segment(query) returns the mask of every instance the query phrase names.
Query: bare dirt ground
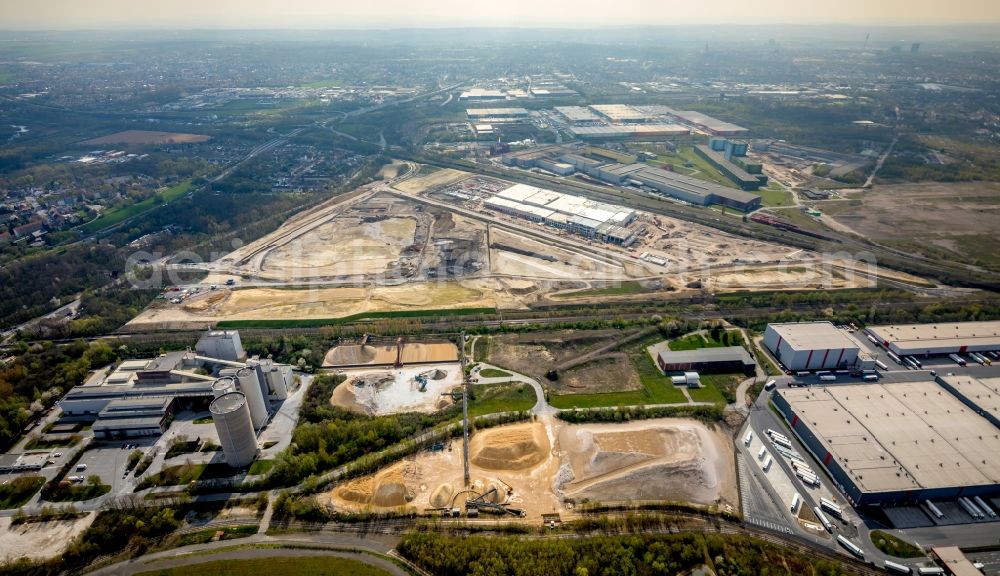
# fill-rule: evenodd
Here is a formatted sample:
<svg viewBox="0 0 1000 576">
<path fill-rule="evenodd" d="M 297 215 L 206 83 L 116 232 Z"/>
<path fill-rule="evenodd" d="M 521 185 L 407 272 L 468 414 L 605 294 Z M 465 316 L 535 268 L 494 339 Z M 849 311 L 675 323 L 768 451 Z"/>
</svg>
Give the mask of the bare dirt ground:
<svg viewBox="0 0 1000 576">
<path fill-rule="evenodd" d="M 623 279 L 649 275 L 649 271 L 638 265 L 596 257 L 539 241 L 514 232 L 492 227 L 490 234 L 491 250 L 491 270 L 495 273 L 518 277 L 570 280 L 589 279 Z"/>
<path fill-rule="evenodd" d="M 328 367 L 367 365 L 393 365 L 397 357 L 397 348 L 396 344 L 360 345 L 347 344 L 331 348 L 325 355 L 323 366 Z M 459 360 L 457 346 L 449 342 L 433 343 L 403 342 L 402 359 L 403 364 L 438 362 L 455 362 Z"/>
<path fill-rule="evenodd" d="M 157 301 L 129 323 L 129 327 L 135 329 L 187 326 L 205 326 L 223 320 L 336 318 L 372 311 L 389 311 L 495 307 L 501 305 L 507 308 L 522 308 L 526 305 L 518 298 L 500 292 L 503 288 L 497 280 L 465 280 L 458 282 L 416 283 L 397 286 L 381 286 L 361 288 L 321 288 L 299 289 L 251 288 L 232 290 L 228 297 L 211 305 L 202 306 L 201 298 L 208 298 L 207 293 L 190 299 L 183 305 L 175 305 L 163 300 Z"/>
<path fill-rule="evenodd" d="M 90 526 L 96 516 L 94 512 L 74 521 L 55 521 L 40 523 L 29 523 L 11 526 L 11 517 L 0 517 L 0 563 L 21 558 L 42 560 L 59 555 L 73 538 Z"/>
<path fill-rule="evenodd" d="M 826 289 L 859 287 L 868 285 L 868 280 L 858 277 L 852 279 L 820 266 L 793 266 L 791 267 L 763 268 L 750 268 L 739 271 L 721 271 L 706 274 L 703 280 L 703 285 L 710 290 L 751 288 L 772 289 L 779 286 L 784 289 L 826 288 Z"/>
<path fill-rule="evenodd" d="M 620 424 L 569 425 L 548 416 L 534 422 L 504 426 L 475 432 L 470 444 L 471 486 L 463 486 L 462 440 L 453 440 L 444 450 L 420 453 L 375 474 L 346 482 L 318 497 L 320 503 L 344 511 L 407 509 L 419 511 L 457 506 L 481 494 L 492 493 L 490 500 L 524 510 L 530 522 L 545 513 L 571 514 L 574 505 L 585 500 L 611 502 L 646 500 L 688 501 L 699 504 L 738 504 L 731 439 L 696 421 L 684 419 L 662 419 Z"/>
<path fill-rule="evenodd" d="M 128 130 L 84 141 L 81 143 L 89 145 L 118 144 L 179 144 L 204 142 L 210 140 L 210 136 L 194 134 L 151 131 Z"/>
<path fill-rule="evenodd" d="M 335 388 L 330 400 L 332 405 L 368 415 L 382 415 L 413 411 L 431 412 L 450 406 L 453 402 L 446 394 L 462 383 L 462 371 L 458 363 L 404 367 L 400 369 L 382 370 L 358 369 L 344 371 L 348 379 Z M 426 386 L 422 388 L 417 376 L 426 377 Z"/>
<path fill-rule="evenodd" d="M 735 506 L 737 501 L 731 444 L 730 439 L 723 434 L 711 431 L 703 424 L 694 420 L 670 419 L 619 424 L 591 424 L 562 427 L 559 434 L 559 446 L 568 461 L 561 470 L 558 487 L 569 499 L 607 502 L 680 500 L 706 505 L 726 503 Z"/>
<path fill-rule="evenodd" d="M 413 244 L 417 225 L 416 219 L 409 217 L 395 217 L 373 222 L 366 222 L 359 218 L 344 217 L 334 219 L 289 242 L 268 252 L 261 263 L 261 277 L 280 279 L 360 275 L 386 272 L 392 263 L 398 260 L 403 249 Z"/>
<path fill-rule="evenodd" d="M 460 171 L 452 169 L 441 169 L 426 175 L 407 179 L 399 183 L 395 184 L 395 188 L 403 192 L 410 193 L 420 193 L 430 189 L 459 182 L 471 176 L 470 173 Z"/>
<path fill-rule="evenodd" d="M 489 350 L 488 359 L 490 363 L 538 378 L 544 377 L 545 373 L 564 362 L 585 354 L 604 345 L 618 341 L 634 333 L 635 330 L 620 331 L 616 330 L 584 331 L 568 331 L 525 334 L 509 334 L 491 337 L 488 344 Z M 582 386 L 586 380 L 586 374 L 577 379 Z M 634 372 L 626 360 L 625 368 L 634 375 Z M 591 388 L 593 384 L 585 384 Z M 560 381 L 559 386 L 565 385 Z"/>
<path fill-rule="evenodd" d="M 640 381 L 626 353 L 612 353 L 595 359 L 579 366 L 560 372 L 558 381 L 546 381 L 547 388 L 556 394 L 610 392 L 636 390 L 640 388 Z"/>
<path fill-rule="evenodd" d="M 995 248 L 996 224 L 1000 211 L 1000 183 L 994 182 L 964 183 L 913 183 L 894 185 L 876 185 L 859 200 L 840 204 L 830 210 L 829 216 L 860 234 L 879 242 L 887 242 L 932 256 L 951 254 L 958 258 L 975 258 L 987 263 L 1000 264 Z"/>
</svg>

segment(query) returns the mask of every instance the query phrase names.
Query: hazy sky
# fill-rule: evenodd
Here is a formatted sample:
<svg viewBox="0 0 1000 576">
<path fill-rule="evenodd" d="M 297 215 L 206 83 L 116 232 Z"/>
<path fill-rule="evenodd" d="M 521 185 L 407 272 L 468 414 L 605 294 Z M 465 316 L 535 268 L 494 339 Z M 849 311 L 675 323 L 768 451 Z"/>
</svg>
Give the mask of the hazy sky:
<svg viewBox="0 0 1000 576">
<path fill-rule="evenodd" d="M 917 24 L 1000 23 L 1000 0 L 583 0 L 495 0 L 484 2 L 471 0 L 7 0 L 0 0 L 0 29 L 181 28 L 357 28 L 469 26 L 559 26 L 570 27 L 645 24 L 822 24 L 826 23 L 912 25 Z"/>
</svg>

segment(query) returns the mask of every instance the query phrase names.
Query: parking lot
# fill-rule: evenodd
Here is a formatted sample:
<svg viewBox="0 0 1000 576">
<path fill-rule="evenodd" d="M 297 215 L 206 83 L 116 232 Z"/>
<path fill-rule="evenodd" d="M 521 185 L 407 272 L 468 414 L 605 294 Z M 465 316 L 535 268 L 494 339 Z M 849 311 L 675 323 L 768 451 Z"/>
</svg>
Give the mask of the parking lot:
<svg viewBox="0 0 1000 576">
<path fill-rule="evenodd" d="M 125 484 L 123 477 L 129 454 L 133 449 L 123 449 L 120 443 L 112 443 L 108 444 L 99 444 L 83 453 L 76 467 L 68 473 L 68 476 L 82 476 L 85 480 L 92 475 L 98 475 L 103 483 L 112 486 L 111 493 L 117 493 Z M 153 444 L 154 438 L 141 441 L 132 440 L 131 443 L 137 444 L 136 448 L 145 450 Z M 86 466 L 86 469 L 80 470 L 80 466 Z"/>
</svg>

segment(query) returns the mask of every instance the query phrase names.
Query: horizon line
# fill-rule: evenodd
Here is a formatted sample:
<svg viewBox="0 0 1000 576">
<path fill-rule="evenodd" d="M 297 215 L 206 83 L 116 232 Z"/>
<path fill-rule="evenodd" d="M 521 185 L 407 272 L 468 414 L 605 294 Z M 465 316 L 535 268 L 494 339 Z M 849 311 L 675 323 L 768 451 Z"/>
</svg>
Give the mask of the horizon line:
<svg viewBox="0 0 1000 576">
<path fill-rule="evenodd" d="M 385 32 L 422 30 L 427 31 L 471 30 L 608 30 L 729 27 L 746 28 L 780 27 L 787 28 L 845 27 L 862 28 L 918 28 L 931 29 L 981 27 L 1000 27 L 1000 20 L 992 22 L 909 23 L 806 22 L 736 23 L 729 22 L 713 23 L 678 23 L 646 24 L 640 23 L 605 25 L 586 24 L 577 26 L 546 24 L 477 25 L 473 24 L 394 26 L 382 27 L 365 25 L 330 27 L 210 27 L 171 25 L 157 26 L 115 26 L 72 28 L 58 28 L 24 27 L 0 28 L 0 33 L 25 32 L 145 32 L 153 31 L 174 32 L 326 32 L 348 31 L 352 32 L 375 31 Z"/>
</svg>

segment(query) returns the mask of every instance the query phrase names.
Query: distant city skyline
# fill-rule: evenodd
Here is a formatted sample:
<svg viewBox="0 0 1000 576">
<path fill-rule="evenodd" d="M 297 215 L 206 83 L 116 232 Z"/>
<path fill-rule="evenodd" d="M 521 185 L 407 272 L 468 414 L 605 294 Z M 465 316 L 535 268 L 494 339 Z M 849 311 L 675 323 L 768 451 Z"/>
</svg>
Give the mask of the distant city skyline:
<svg viewBox="0 0 1000 576">
<path fill-rule="evenodd" d="M 86 2 L 68 2 L 64 0 L 38 0 L 18 2 L 7 0 L 0 9 L 0 30 L 173 28 L 224 29 L 297 29 L 505 26 L 532 27 L 577 27 L 698 24 L 799 24 L 932 25 L 1000 23 L 1000 3 L 995 0 L 955 0 L 947 3 L 906 0 L 841 0 L 837 2 L 803 2 L 799 0 L 779 0 L 694 2 L 673 0 L 620 0 L 614 3 L 592 0 L 507 0 L 501 4 L 476 4 L 458 0 L 437 0 L 421 2 L 398 0 L 372 0 L 364 3 L 320 0 L 173 0 L 169 2 L 136 2 L 132 0 L 90 0 Z"/>
</svg>

